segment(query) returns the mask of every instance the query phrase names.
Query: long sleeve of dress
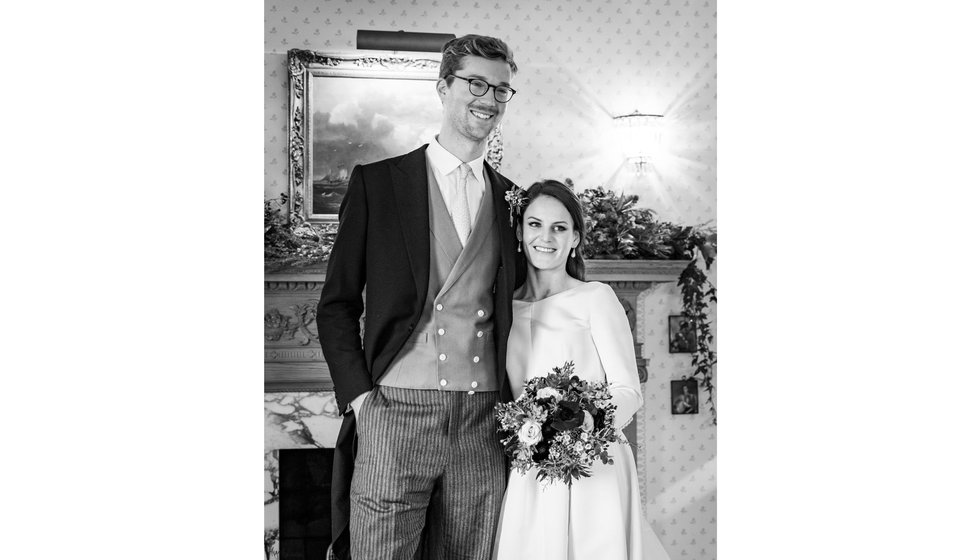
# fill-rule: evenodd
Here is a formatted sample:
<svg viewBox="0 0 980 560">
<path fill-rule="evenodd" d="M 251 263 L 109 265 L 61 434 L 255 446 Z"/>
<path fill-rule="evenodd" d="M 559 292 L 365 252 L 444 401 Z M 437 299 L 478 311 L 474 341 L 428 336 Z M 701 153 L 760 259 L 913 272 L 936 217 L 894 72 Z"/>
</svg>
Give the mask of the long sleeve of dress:
<svg viewBox="0 0 980 560">
<path fill-rule="evenodd" d="M 600 283 L 590 301 L 591 307 L 590 320 L 592 337 L 608 382 L 613 404 L 616 406 L 615 419 L 618 428 L 623 428 L 642 405 L 643 400 L 635 356 L 633 338 L 624 309 L 611 287 Z"/>
</svg>

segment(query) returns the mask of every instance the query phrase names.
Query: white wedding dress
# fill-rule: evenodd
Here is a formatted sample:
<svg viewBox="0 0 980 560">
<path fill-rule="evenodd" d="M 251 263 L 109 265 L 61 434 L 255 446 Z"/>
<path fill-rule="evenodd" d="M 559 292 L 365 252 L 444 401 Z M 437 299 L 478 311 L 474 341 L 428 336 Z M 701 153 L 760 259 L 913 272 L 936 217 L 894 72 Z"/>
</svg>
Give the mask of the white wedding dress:
<svg viewBox="0 0 980 560">
<path fill-rule="evenodd" d="M 497 530 L 494 558 L 501 560 L 670 560 L 666 551 L 643 517 L 633 453 L 627 444 L 613 444 L 609 450 L 614 464 L 594 463 L 591 477 L 573 480 L 571 488 L 560 482 L 546 485 L 535 480 L 536 468 L 523 475 L 510 471 Z M 615 420 L 621 430 L 643 403 L 634 353 L 633 338 L 622 306 L 611 287 L 599 282 L 589 282 L 535 302 L 514 301 L 514 318 L 508 342 L 507 369 L 513 395 L 520 395 L 525 380 L 544 375 L 567 361 L 574 361 L 574 374 L 587 381 L 608 381 L 616 409 Z"/>
</svg>

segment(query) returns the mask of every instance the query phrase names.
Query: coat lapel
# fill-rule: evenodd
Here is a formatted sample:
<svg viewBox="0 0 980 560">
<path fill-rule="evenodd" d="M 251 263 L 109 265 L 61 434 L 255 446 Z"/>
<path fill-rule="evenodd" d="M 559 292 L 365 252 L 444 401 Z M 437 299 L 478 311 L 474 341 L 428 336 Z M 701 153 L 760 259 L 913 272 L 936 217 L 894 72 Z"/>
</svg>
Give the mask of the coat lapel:
<svg viewBox="0 0 980 560">
<path fill-rule="evenodd" d="M 417 290 L 417 301 L 424 302 L 427 290 L 430 261 L 429 246 L 429 217 L 427 167 L 425 157 L 426 144 L 402 158 L 391 170 L 392 188 L 398 210 L 397 212 L 410 263 L 412 276 Z"/>
<path fill-rule="evenodd" d="M 515 278 L 515 265 L 513 253 L 517 243 L 515 229 L 510 222 L 510 209 L 505 199 L 505 194 L 508 189 L 508 182 L 485 161 L 484 168 L 490 180 L 491 189 L 495 206 L 498 233 L 500 241 L 501 264 L 505 279 L 511 279 Z M 509 286 L 512 291 L 513 286 Z"/>
<path fill-rule="evenodd" d="M 518 264 L 515 250 L 517 245 L 515 229 L 519 224 L 510 225 L 510 209 L 505 199 L 505 193 L 513 185 L 485 163 L 485 169 L 491 183 L 496 212 L 497 227 L 500 245 L 500 268 L 495 287 L 495 305 L 494 320 L 497 339 L 497 377 L 502 400 L 506 402 L 515 398 L 511 393 L 506 370 L 507 340 L 512 321 L 511 301 L 515 286 L 523 282 L 526 274 Z"/>
</svg>

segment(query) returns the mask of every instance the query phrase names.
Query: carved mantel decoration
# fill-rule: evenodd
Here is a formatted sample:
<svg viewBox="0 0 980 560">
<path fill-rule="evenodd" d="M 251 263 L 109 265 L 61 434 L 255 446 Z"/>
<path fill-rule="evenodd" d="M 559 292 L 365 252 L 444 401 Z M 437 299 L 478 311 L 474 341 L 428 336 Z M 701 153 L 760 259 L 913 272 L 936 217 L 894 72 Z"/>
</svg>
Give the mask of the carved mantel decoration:
<svg viewBox="0 0 980 560">
<path fill-rule="evenodd" d="M 333 387 L 317 336 L 315 321 L 315 308 L 322 288 L 326 265 L 320 265 L 266 273 L 265 282 L 265 392 L 307 391 L 332 391 Z M 635 329 L 638 295 L 656 283 L 676 283 L 681 272 L 689 261 L 590 260 L 585 263 L 587 279 L 605 282 L 614 289 L 627 315 L 634 338 L 634 346 L 641 382 L 647 381 L 647 360 L 642 357 L 642 343 L 637 342 Z"/>
</svg>

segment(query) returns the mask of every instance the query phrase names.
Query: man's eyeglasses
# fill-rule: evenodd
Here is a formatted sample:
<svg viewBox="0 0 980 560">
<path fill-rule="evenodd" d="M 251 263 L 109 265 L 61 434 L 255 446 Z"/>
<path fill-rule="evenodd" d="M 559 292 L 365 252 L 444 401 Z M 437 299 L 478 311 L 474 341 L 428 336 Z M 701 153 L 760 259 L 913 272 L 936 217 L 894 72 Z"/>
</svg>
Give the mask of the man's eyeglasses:
<svg viewBox="0 0 980 560">
<path fill-rule="evenodd" d="M 509 87 L 500 85 L 493 86 L 484 80 L 477 78 L 469 78 L 451 74 L 447 75 L 469 82 L 469 92 L 474 96 L 481 97 L 487 93 L 491 87 L 494 91 L 494 99 L 501 103 L 507 103 L 517 91 Z"/>
</svg>

